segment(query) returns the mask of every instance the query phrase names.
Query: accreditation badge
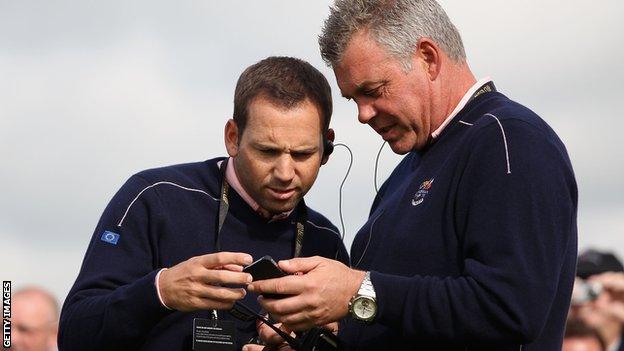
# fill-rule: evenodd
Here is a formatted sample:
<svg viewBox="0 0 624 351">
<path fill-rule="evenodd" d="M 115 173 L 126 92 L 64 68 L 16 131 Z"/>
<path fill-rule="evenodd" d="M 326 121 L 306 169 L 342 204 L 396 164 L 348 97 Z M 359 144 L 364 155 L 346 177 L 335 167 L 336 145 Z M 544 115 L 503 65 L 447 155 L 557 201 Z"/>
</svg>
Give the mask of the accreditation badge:
<svg viewBox="0 0 624 351">
<path fill-rule="evenodd" d="M 193 323 L 193 351 L 235 351 L 235 335 L 236 329 L 233 321 L 227 321 L 211 319 L 194 318 Z"/>
</svg>

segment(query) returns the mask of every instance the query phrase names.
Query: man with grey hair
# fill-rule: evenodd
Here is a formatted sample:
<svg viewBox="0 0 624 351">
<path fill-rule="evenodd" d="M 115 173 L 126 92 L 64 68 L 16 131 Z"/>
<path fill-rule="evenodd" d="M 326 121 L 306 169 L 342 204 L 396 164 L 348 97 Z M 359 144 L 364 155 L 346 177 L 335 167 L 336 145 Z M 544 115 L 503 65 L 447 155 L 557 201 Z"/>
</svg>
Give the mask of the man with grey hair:
<svg viewBox="0 0 624 351">
<path fill-rule="evenodd" d="M 58 303 L 55 298 L 47 291 L 41 288 L 32 286 L 21 289 L 15 292 L 12 297 L 12 344 L 10 350 L 19 351 L 51 351 L 56 350 L 56 343 L 58 327 L 59 311 Z"/>
<path fill-rule="evenodd" d="M 460 35 L 441 7 L 434 0 L 336 0 L 319 40 L 323 57 L 333 69 L 342 95 L 357 104 L 359 121 L 372 127 L 390 146 L 395 153 L 406 155 L 379 191 L 367 221 L 356 236 L 351 249 L 352 267 L 320 258 L 293 259 L 278 263 L 284 271 L 301 274 L 279 279 L 254 282 L 248 287 L 252 292 L 289 294 L 282 299 L 261 298 L 261 305 L 288 328 L 298 330 L 342 319 L 339 335 L 353 350 L 560 350 L 574 277 L 577 246 L 576 214 L 577 190 L 572 167 L 564 145 L 547 123 L 530 110 L 499 93 L 489 78 L 477 80 L 468 66 Z"/>
</svg>

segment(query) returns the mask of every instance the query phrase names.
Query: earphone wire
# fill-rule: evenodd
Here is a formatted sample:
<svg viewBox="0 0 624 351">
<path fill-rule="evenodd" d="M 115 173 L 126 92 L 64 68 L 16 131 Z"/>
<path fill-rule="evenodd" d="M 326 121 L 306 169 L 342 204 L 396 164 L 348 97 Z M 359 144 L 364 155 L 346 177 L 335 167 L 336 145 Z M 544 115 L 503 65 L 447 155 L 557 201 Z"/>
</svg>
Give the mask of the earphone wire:
<svg viewBox="0 0 624 351">
<path fill-rule="evenodd" d="M 372 221 L 371 225 L 369 229 L 368 238 L 366 244 L 362 253 L 359 259 L 356 264 L 351 267 L 355 267 L 354 268 L 359 266 L 368 250 L 372 237 L 373 226 L 374 226 L 376 222 L 381 216 L 384 212 L 384 209 L 381 209 L 381 211 Z M 377 196 L 380 190 L 377 185 L 377 181 L 378 165 L 381 153 L 384 147 L 387 142 L 385 140 L 381 145 L 375 159 L 374 176 L 374 187 Z"/>
<path fill-rule="evenodd" d="M 353 161 L 353 154 L 350 148 L 346 144 L 342 143 L 333 144 L 335 147 L 340 146 L 345 147 L 349 153 L 350 157 L 349 165 L 344 177 L 339 188 L 339 213 L 341 225 L 341 240 L 345 241 L 344 240 L 345 234 L 346 233 L 342 208 L 342 197 L 343 187 L 350 173 L 352 167 Z"/>
<path fill-rule="evenodd" d="M 377 183 L 378 167 L 378 165 L 381 153 L 383 149 L 387 142 L 385 141 L 384 141 L 379 149 L 379 150 L 376 157 L 374 171 L 374 186 L 376 194 L 378 194 L 379 190 Z"/>
</svg>

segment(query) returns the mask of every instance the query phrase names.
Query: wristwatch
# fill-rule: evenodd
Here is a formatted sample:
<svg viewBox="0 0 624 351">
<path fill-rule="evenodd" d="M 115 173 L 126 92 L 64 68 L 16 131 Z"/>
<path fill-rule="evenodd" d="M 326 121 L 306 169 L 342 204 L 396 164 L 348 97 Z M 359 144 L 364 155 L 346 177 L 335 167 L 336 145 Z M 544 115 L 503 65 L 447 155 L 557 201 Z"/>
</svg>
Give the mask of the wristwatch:
<svg viewBox="0 0 624 351">
<path fill-rule="evenodd" d="M 370 272 L 366 272 L 365 276 L 357 293 L 351 299 L 349 303 L 349 312 L 354 319 L 369 322 L 373 320 L 377 313 L 377 306 L 375 290 L 370 279 Z"/>
</svg>

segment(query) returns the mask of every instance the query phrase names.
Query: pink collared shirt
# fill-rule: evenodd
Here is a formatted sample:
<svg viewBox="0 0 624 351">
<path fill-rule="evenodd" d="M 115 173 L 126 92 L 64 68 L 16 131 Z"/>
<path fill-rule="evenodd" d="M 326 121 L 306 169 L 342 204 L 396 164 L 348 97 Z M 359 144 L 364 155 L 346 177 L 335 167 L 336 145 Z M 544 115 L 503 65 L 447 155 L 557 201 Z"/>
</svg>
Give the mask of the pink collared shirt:
<svg viewBox="0 0 624 351">
<path fill-rule="evenodd" d="M 234 158 L 230 157 L 227 164 L 225 174 L 225 178 L 228 183 L 241 197 L 253 210 L 257 212 L 260 208 L 260 206 L 245 190 L 240 182 L 235 170 L 233 159 Z M 223 161 L 221 161 L 216 164 L 220 167 Z"/>
<path fill-rule="evenodd" d="M 234 158 L 230 157 L 227 165 L 226 170 L 225 176 L 228 183 L 241 197 L 253 210 L 261 215 L 261 216 L 266 217 L 265 214 L 268 213 L 266 210 L 262 209 L 258 203 L 247 193 L 240 182 L 235 170 L 233 159 Z M 285 212 L 272 216 L 270 220 L 272 221 L 282 219 L 288 217 L 293 210 Z M 219 166 L 224 161 L 220 161 L 217 166 Z"/>
</svg>

